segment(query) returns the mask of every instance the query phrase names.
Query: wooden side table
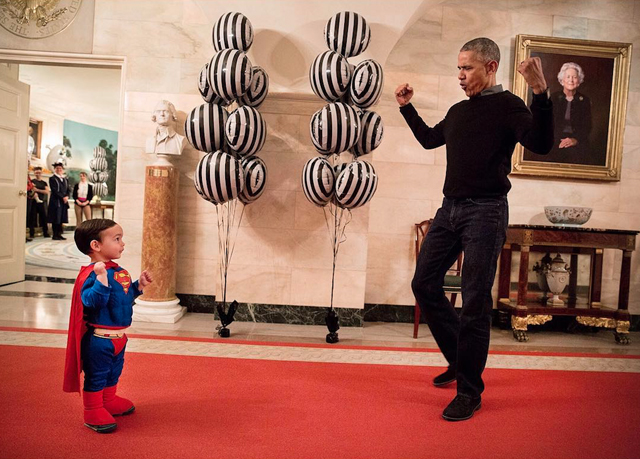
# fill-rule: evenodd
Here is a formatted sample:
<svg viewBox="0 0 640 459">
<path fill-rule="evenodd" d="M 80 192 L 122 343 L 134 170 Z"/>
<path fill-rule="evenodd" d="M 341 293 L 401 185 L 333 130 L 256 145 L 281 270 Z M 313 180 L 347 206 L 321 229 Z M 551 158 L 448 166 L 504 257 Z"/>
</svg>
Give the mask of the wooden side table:
<svg viewBox="0 0 640 459">
<path fill-rule="evenodd" d="M 637 231 L 537 225 L 508 225 L 507 238 L 501 254 L 499 270 L 498 309 L 511 313 L 511 324 L 515 339 L 519 341 L 528 341 L 527 326 L 542 324 L 552 319 L 554 315 L 575 316 L 578 322 L 587 325 L 614 329 L 615 341 L 621 344 L 629 344 L 630 316 L 628 310 L 630 279 L 631 256 L 635 248 Z M 588 254 L 591 258 L 591 263 L 588 302 L 586 306 L 578 306 L 576 300 L 577 269 L 574 269 L 570 278 L 567 304 L 563 307 L 546 306 L 542 301 L 527 299 L 529 268 L 529 255 L 531 251 L 542 252 L 559 252 L 571 254 L 571 266 L 577 266 L 577 258 L 579 254 Z M 601 304 L 603 250 L 612 248 L 623 252 L 617 309 Z M 520 263 L 517 296 L 515 301 L 510 298 L 511 260 L 513 251 L 520 251 Z"/>
<path fill-rule="evenodd" d="M 114 209 L 115 205 L 113 202 L 109 203 L 103 202 L 96 202 L 98 203 L 94 203 L 90 204 L 92 214 L 92 218 L 93 218 L 93 214 L 95 210 L 101 211 L 101 218 L 105 218 L 105 210 L 109 211 L 110 209 L 110 214 L 111 214 L 109 218 L 113 219 L 114 217 Z"/>
</svg>

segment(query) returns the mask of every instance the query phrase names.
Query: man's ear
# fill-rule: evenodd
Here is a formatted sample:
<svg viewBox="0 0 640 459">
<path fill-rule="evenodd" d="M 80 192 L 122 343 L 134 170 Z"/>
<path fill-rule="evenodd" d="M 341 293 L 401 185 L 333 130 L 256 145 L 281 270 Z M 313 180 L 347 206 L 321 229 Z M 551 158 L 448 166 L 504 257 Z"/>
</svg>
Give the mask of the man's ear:
<svg viewBox="0 0 640 459">
<path fill-rule="evenodd" d="M 94 239 L 90 243 L 90 248 L 91 248 L 93 252 L 99 252 L 101 247 L 101 246 L 100 242 Z"/>
<path fill-rule="evenodd" d="M 485 64 L 485 67 L 488 74 L 496 74 L 498 67 L 498 62 L 494 60 L 492 60 Z"/>
</svg>

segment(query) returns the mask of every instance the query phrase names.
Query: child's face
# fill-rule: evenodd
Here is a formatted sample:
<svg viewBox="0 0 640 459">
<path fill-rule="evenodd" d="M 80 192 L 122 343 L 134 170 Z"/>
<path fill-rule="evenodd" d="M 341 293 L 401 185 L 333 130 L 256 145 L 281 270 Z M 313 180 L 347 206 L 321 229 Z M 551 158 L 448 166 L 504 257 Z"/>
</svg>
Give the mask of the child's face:
<svg viewBox="0 0 640 459">
<path fill-rule="evenodd" d="M 97 246 L 92 250 L 95 254 L 100 256 L 101 259 L 106 259 L 111 260 L 120 258 L 125 246 L 123 239 L 123 228 L 117 224 L 116 225 L 101 232 L 101 241 L 97 241 Z"/>
</svg>

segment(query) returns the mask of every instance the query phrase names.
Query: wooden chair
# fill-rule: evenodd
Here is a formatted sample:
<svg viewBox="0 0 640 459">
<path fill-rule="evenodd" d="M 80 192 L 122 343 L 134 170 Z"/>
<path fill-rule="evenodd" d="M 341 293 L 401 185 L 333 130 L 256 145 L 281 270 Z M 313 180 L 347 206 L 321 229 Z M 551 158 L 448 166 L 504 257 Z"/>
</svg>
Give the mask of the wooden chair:
<svg viewBox="0 0 640 459">
<path fill-rule="evenodd" d="M 457 296 L 461 291 L 461 276 L 463 255 L 461 253 L 445 276 L 444 285 L 444 291 L 451 294 L 451 304 L 455 307 Z M 415 225 L 416 232 L 415 235 L 415 247 L 416 263 L 422 243 L 426 236 L 433 219 L 429 219 Z M 421 314 L 419 304 L 416 301 L 414 308 L 414 327 L 413 338 L 417 340 Z"/>
</svg>

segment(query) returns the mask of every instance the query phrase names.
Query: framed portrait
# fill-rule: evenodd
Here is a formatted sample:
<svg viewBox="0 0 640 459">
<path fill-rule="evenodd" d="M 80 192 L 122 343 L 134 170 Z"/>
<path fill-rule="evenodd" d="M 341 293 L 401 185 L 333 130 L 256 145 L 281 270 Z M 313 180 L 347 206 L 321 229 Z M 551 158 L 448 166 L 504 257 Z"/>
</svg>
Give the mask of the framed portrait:
<svg viewBox="0 0 640 459">
<path fill-rule="evenodd" d="M 517 35 L 514 68 L 523 60 L 530 57 L 540 57 L 553 104 L 554 118 L 554 146 L 548 155 L 538 155 L 518 144 L 514 153 L 512 174 L 519 175 L 612 181 L 620 181 L 624 130 L 626 115 L 632 44 L 524 35 Z M 533 94 L 519 73 L 514 71 L 513 91 L 530 105 Z"/>
<path fill-rule="evenodd" d="M 29 134 L 28 143 L 28 151 L 32 157 L 37 158 L 41 158 L 42 127 L 43 122 L 32 118 L 29 121 L 28 136 Z"/>
</svg>

